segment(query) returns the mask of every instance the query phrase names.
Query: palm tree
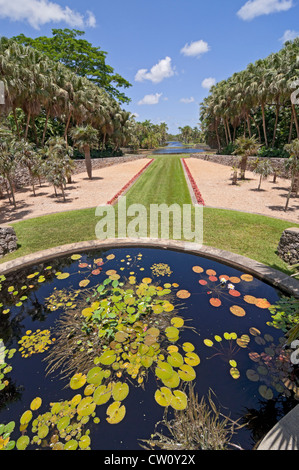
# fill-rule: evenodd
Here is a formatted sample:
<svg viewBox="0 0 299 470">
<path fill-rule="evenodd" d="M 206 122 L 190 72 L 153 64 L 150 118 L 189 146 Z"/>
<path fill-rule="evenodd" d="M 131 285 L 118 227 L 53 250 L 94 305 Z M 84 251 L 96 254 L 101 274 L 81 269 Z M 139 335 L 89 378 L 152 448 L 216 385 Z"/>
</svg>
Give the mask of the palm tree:
<svg viewBox="0 0 299 470">
<path fill-rule="evenodd" d="M 285 145 L 285 150 L 290 153 L 290 157 L 286 163 L 286 169 L 290 171 L 291 175 L 291 184 L 289 192 L 287 198 L 285 207 L 285 211 L 287 211 L 289 203 L 289 201 L 295 185 L 295 180 L 297 176 L 298 178 L 299 172 L 299 139 L 295 139 L 289 144 Z"/>
<path fill-rule="evenodd" d="M 89 125 L 83 126 L 78 126 L 70 130 L 70 135 L 74 142 L 74 146 L 77 147 L 80 152 L 84 153 L 85 159 L 86 168 L 89 179 L 92 179 L 92 166 L 90 153 L 91 149 L 98 148 L 99 134 L 98 130 Z"/>
<path fill-rule="evenodd" d="M 258 160 L 257 165 L 253 171 L 258 174 L 260 175 L 258 190 L 262 189 L 261 188 L 261 183 L 263 178 L 267 178 L 269 175 L 273 173 L 273 168 L 269 159 L 265 160 L 259 161 Z"/>
<path fill-rule="evenodd" d="M 23 139 L 22 140 L 14 142 L 15 150 L 15 157 L 18 162 L 23 166 L 24 166 L 28 169 L 31 180 L 32 188 L 34 196 L 36 196 L 35 188 L 34 179 L 37 173 L 39 166 L 39 160 L 37 152 L 35 145 Z"/>
<path fill-rule="evenodd" d="M 245 173 L 247 166 L 247 160 L 249 156 L 257 155 L 260 145 L 257 140 L 255 136 L 249 138 L 242 136 L 235 141 L 236 148 L 233 154 L 240 156 L 240 160 L 239 164 L 241 172 L 241 179 L 244 180 L 245 178 Z"/>
</svg>

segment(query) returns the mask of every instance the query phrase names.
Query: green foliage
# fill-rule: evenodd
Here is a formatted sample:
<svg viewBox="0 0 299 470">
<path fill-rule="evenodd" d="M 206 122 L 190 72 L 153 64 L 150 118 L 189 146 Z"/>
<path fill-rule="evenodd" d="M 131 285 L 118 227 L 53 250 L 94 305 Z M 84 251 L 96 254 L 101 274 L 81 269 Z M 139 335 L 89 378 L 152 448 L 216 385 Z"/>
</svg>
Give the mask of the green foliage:
<svg viewBox="0 0 299 470">
<path fill-rule="evenodd" d="M 262 147 L 261 147 L 258 153 L 258 157 L 269 158 L 289 158 L 289 154 L 285 149 L 277 148 L 267 148 L 264 146 Z"/>
<path fill-rule="evenodd" d="M 82 37 L 86 33 L 75 29 L 52 29 L 52 37 L 43 36 L 35 38 L 26 37 L 24 33 L 12 38 L 12 39 L 23 45 L 32 47 L 37 50 L 46 54 L 51 60 L 60 62 L 79 76 L 88 78 L 94 83 L 108 92 L 113 97 L 123 103 L 131 101 L 118 88 L 128 88 L 132 85 L 117 73 L 115 73 L 113 68 L 106 63 L 107 52 L 101 50 L 101 48 L 94 46 Z"/>
<path fill-rule="evenodd" d="M 298 324 L 299 326 L 299 300 L 293 297 L 289 298 L 284 296 L 274 305 L 269 308 L 272 318 L 270 324 L 276 328 L 281 329 L 285 333 L 289 335 L 292 341 L 298 337 L 299 337 Z M 297 336 L 292 334 L 297 330 Z"/>
</svg>

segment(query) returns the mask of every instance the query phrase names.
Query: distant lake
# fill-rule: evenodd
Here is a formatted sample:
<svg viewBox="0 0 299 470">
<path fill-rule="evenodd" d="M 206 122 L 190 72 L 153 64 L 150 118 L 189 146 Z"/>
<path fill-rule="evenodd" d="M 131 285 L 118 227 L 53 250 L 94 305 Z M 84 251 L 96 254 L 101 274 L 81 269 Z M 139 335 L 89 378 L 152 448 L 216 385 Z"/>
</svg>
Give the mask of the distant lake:
<svg viewBox="0 0 299 470">
<path fill-rule="evenodd" d="M 203 152 L 206 150 L 201 148 L 187 147 L 182 144 L 182 142 L 176 141 L 169 141 L 171 142 L 167 142 L 167 146 L 166 147 L 160 148 L 154 151 L 153 154 L 176 154 L 195 153 Z"/>
</svg>

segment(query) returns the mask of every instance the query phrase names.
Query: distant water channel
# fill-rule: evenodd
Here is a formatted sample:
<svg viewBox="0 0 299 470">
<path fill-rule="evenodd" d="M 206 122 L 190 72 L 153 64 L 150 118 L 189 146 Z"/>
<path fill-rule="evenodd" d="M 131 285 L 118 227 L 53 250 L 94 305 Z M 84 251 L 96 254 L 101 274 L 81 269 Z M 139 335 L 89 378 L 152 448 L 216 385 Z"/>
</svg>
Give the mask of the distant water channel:
<svg viewBox="0 0 299 470">
<path fill-rule="evenodd" d="M 182 144 L 182 142 L 176 141 L 169 141 L 171 142 L 167 142 L 167 146 L 162 148 L 160 148 L 154 151 L 153 154 L 176 154 L 195 153 L 203 152 L 206 150 L 202 148 L 187 147 Z"/>
</svg>

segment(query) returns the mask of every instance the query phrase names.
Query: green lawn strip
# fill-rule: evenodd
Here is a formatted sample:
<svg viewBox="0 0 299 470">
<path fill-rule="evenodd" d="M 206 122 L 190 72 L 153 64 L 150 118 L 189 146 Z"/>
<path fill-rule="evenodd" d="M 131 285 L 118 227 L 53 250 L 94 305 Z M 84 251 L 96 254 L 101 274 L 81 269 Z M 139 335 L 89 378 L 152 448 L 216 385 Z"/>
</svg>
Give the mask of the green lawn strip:
<svg viewBox="0 0 299 470">
<path fill-rule="evenodd" d="M 290 274 L 286 264 L 275 254 L 281 235 L 285 229 L 292 226 L 299 227 L 299 225 L 278 219 L 241 212 L 204 207 L 204 245 L 206 245 L 225 250 L 245 256 Z M 1 263 L 35 252 L 61 245 L 95 239 L 95 227 L 99 220 L 95 215 L 95 208 L 71 211 L 30 219 L 12 224 L 18 237 L 19 249 L 1 259 Z M 191 199 L 180 161 L 183 155 L 178 156 L 156 157 L 152 164 L 130 189 L 126 195 L 127 201 L 127 206 L 138 202 L 146 207 L 149 222 L 149 204 L 179 204 L 182 208 L 182 204 L 191 204 Z M 119 208 L 115 206 L 116 216 Z M 130 218 L 126 221 L 130 223 Z"/>
</svg>

